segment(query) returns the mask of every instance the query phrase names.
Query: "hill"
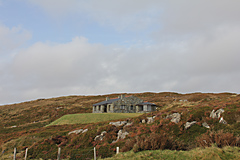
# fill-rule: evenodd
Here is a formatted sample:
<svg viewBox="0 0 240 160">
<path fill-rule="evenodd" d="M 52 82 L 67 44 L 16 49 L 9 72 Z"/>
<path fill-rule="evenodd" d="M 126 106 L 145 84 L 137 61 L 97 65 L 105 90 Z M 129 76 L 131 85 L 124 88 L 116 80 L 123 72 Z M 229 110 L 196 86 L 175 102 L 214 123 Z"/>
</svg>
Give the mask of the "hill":
<svg viewBox="0 0 240 160">
<path fill-rule="evenodd" d="M 114 155 L 117 146 L 120 147 L 120 151 L 123 152 L 131 150 L 135 152 L 146 150 L 170 149 L 171 150 L 190 150 L 201 146 L 205 147 L 210 146 L 214 143 L 219 147 L 228 146 L 240 146 L 240 95 L 231 93 L 221 93 L 217 94 L 209 93 L 201 93 L 183 94 L 168 92 L 161 93 L 142 93 L 130 94 L 150 102 L 155 103 L 158 107 L 156 112 L 141 115 L 137 117 L 127 118 L 128 125 L 115 126 L 108 123 L 112 121 L 82 124 L 71 124 L 46 126 L 63 116 L 68 114 L 91 113 L 93 104 L 103 101 L 106 96 L 113 98 L 119 96 L 115 94 L 95 96 L 71 96 L 37 100 L 11 105 L 0 106 L 0 148 L 3 153 L 1 159 L 10 155 L 16 146 L 19 152 L 18 156 L 23 156 L 24 150 L 27 146 L 29 149 L 29 158 L 55 158 L 58 146 L 62 148 L 62 158 L 79 159 L 80 155 L 89 151 L 96 147 L 98 156 L 107 157 Z M 211 118 L 212 110 L 216 111 L 220 109 L 225 110 L 221 115 L 226 123 L 219 123 L 220 118 Z M 178 113 L 181 118 L 176 124 L 172 119 L 173 113 Z M 69 132 L 86 128 L 87 132 L 76 134 L 69 134 Z M 185 128 L 186 124 L 195 121 L 195 123 L 187 129 Z M 102 139 L 96 141 L 95 136 L 103 134 Z M 120 132 L 127 135 L 123 138 L 119 137 Z M 152 123 L 143 123 L 148 121 L 150 116 L 152 119 Z M 210 128 L 203 127 L 204 121 Z"/>
</svg>

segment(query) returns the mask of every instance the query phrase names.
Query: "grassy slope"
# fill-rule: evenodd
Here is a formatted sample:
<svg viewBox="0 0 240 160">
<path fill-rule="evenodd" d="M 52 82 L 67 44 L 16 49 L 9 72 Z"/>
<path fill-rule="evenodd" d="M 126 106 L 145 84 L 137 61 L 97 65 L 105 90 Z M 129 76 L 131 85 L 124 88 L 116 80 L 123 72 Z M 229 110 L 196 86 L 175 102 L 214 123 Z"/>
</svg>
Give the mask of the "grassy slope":
<svg viewBox="0 0 240 160">
<path fill-rule="evenodd" d="M 48 126 L 55 125 L 72 124 L 83 124 L 92 123 L 103 122 L 111 120 L 115 120 L 127 118 L 140 116 L 142 114 L 138 113 L 83 113 L 81 114 L 76 114 L 64 115 L 64 116 L 49 124 Z"/>
<path fill-rule="evenodd" d="M 213 146 L 212 147 L 208 147 L 204 149 L 202 148 L 198 148 L 188 151 L 178 151 L 164 150 L 144 151 L 135 153 L 132 151 L 121 153 L 111 158 L 107 158 L 104 160 L 115 160 L 119 159 L 124 160 L 140 160 L 159 159 L 170 159 L 187 160 L 191 160 L 195 159 L 195 160 L 199 159 L 204 160 L 226 160 L 230 159 L 235 160 L 239 160 L 240 158 L 240 148 L 238 147 L 228 147 L 220 148 Z"/>
</svg>

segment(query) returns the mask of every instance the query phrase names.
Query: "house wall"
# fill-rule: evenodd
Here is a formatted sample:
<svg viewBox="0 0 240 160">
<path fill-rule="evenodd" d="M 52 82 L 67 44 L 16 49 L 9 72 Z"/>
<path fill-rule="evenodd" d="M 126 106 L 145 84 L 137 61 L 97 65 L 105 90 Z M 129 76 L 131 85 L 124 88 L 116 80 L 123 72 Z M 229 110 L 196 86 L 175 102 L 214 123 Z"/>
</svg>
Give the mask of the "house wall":
<svg viewBox="0 0 240 160">
<path fill-rule="evenodd" d="M 137 106 L 137 104 L 143 103 L 143 100 L 134 96 L 127 97 L 121 96 L 121 99 L 112 103 L 113 104 L 109 104 L 103 105 L 93 106 L 93 113 L 128 113 L 148 112 L 149 112 L 157 110 L 155 106 L 148 105 L 145 105 Z"/>
<path fill-rule="evenodd" d="M 113 112 L 116 113 L 136 113 L 136 105 L 143 102 L 144 101 L 139 98 L 132 96 L 130 97 L 120 97 L 123 98 L 117 101 L 113 102 Z"/>
</svg>

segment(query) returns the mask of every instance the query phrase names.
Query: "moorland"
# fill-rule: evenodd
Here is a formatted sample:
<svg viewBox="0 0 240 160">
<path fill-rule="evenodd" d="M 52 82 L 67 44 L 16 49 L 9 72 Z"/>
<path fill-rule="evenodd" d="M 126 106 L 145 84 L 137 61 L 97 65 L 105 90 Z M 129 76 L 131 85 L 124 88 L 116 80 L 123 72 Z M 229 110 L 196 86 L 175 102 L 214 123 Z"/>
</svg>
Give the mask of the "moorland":
<svg viewBox="0 0 240 160">
<path fill-rule="evenodd" d="M 92 154 L 86 155 L 96 146 L 97 156 L 102 158 L 111 157 L 118 159 L 119 155 L 123 159 L 123 154 L 115 155 L 116 147 L 120 147 L 120 152 L 125 152 L 131 155 L 141 155 L 139 159 L 146 159 L 147 155 L 154 155 L 167 152 L 175 154 L 184 152 L 189 153 L 194 151 L 198 153 L 199 147 L 203 149 L 214 147 L 208 151 L 215 149 L 221 153 L 223 157 L 231 154 L 232 159 L 239 159 L 240 136 L 240 95 L 233 93 L 195 93 L 183 94 L 171 92 L 167 92 L 153 93 L 148 92 L 144 93 L 124 94 L 129 95 L 133 95 L 157 105 L 157 111 L 153 112 L 136 115 L 125 115 L 105 116 L 99 119 L 96 115 L 92 114 L 92 105 L 105 100 L 106 95 L 110 98 L 115 98 L 119 95 L 115 94 L 92 96 L 69 96 L 45 99 L 39 99 L 26 102 L 9 105 L 0 106 L 0 143 L 1 159 L 8 159 L 12 156 L 13 148 L 16 147 L 18 152 L 17 157 L 24 157 L 24 151 L 28 147 L 28 159 L 56 159 L 58 147 L 61 147 L 61 159 L 79 159 L 85 155 L 85 158 L 92 158 Z M 126 121 L 127 124 L 116 126 L 109 123 L 115 121 Z M 176 122 L 172 120 L 172 115 L 176 113 L 180 115 L 180 120 Z M 209 116 L 219 109 L 224 111 L 215 117 Z M 82 132 L 70 134 L 68 133 L 81 129 L 87 132 Z M 119 136 L 120 132 L 126 133 L 124 137 Z M 187 122 L 191 123 L 190 127 L 186 128 Z M 99 140 L 95 137 L 99 135 L 103 135 Z M 148 122 L 149 118 L 153 120 Z M 200 152 L 205 153 L 205 150 Z"/>
</svg>

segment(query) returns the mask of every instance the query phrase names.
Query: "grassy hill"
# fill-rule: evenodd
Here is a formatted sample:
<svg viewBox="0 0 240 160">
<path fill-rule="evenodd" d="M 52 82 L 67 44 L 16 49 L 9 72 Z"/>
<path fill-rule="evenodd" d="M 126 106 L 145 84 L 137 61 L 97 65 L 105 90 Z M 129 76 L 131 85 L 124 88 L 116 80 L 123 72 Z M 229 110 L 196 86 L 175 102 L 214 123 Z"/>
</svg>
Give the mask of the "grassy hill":
<svg viewBox="0 0 240 160">
<path fill-rule="evenodd" d="M 117 94 L 94 96 L 71 96 L 36 100 L 17 104 L 0 106 L 0 148 L 1 154 L 4 150 L 4 154 L 0 155 L 0 159 L 9 159 L 9 155 L 11 155 L 14 147 L 17 147 L 19 157 L 23 156 L 24 150 L 27 146 L 29 149 L 29 158 L 56 158 L 57 148 L 61 147 L 62 158 L 79 159 L 79 155 L 88 152 L 96 146 L 98 157 L 110 157 L 114 155 L 118 145 L 121 152 L 126 152 L 131 150 L 137 153 L 146 150 L 169 150 L 186 151 L 194 149 L 198 147 L 208 147 L 215 143 L 218 147 L 231 146 L 240 147 L 240 95 L 231 93 L 221 93 L 217 94 L 209 93 L 199 93 L 183 94 L 168 92 L 162 93 L 143 93 L 129 94 L 150 102 L 155 103 L 158 107 L 156 112 L 145 114 L 137 115 L 127 119 L 134 124 L 126 127 L 123 126 L 117 127 L 108 124 L 111 118 L 106 116 L 106 121 L 100 118 L 100 122 L 96 117 L 83 117 L 83 115 L 94 115 L 86 113 L 91 113 L 93 104 L 104 101 L 106 96 L 113 98 L 117 98 Z M 214 119 L 209 117 L 213 110 L 224 109 L 223 117 L 227 124 L 220 123 L 218 118 Z M 175 124 L 166 116 L 176 112 L 182 115 L 179 123 Z M 114 143 L 111 143 L 117 139 L 119 130 L 129 132 L 125 139 L 121 139 Z M 67 135 L 69 132 L 78 129 L 88 129 L 87 133 Z M 101 142 L 93 139 L 104 131 L 108 132 Z M 143 119 L 147 120 L 147 117 L 156 117 L 153 123 L 149 124 L 145 123 L 141 123 Z M 198 122 L 189 129 L 184 129 L 186 122 L 196 121 Z M 69 124 L 69 120 L 71 116 L 75 118 L 70 121 L 81 122 L 76 124 Z M 68 124 L 58 125 L 53 124 L 60 120 Z M 206 128 L 201 125 L 205 121 L 211 128 Z M 74 116 L 80 113 L 79 120 Z M 126 119 L 123 117 L 118 117 L 115 119 Z M 109 115 L 107 114 L 98 114 L 101 115 Z"/>
<path fill-rule="evenodd" d="M 142 115 L 141 113 L 84 113 L 80 114 L 76 114 L 64 115 L 64 116 L 49 124 L 48 126 L 55 125 L 73 124 L 85 124 L 92 123 L 103 122 L 113 120 L 117 120 L 135 117 Z"/>
</svg>

